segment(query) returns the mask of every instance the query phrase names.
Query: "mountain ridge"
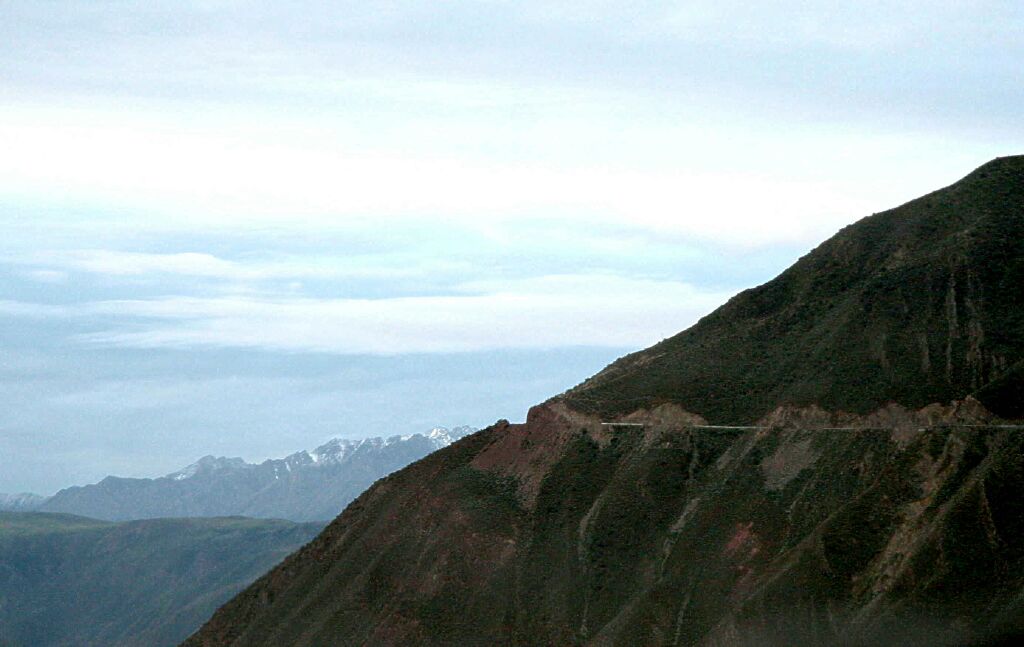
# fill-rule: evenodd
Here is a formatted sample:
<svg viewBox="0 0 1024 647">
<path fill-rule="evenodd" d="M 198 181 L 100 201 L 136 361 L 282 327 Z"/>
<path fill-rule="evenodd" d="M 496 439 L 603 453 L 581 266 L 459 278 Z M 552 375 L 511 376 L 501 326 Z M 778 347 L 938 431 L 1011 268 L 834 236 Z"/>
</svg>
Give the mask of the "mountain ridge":
<svg viewBox="0 0 1024 647">
<path fill-rule="evenodd" d="M 324 521 L 337 515 L 346 504 L 377 479 L 476 430 L 470 427 L 443 428 L 436 427 L 429 432 L 354 440 L 332 439 L 311 451 L 301 450 L 280 459 L 269 459 L 260 463 L 248 463 L 240 458 L 206 456 L 182 469 L 154 479 L 138 479 L 109 476 L 95 484 L 66 488 L 32 508 L 42 512 L 63 512 L 116 521 L 150 518 L 241 515 L 262 518 L 280 518 L 295 521 Z"/>
</svg>

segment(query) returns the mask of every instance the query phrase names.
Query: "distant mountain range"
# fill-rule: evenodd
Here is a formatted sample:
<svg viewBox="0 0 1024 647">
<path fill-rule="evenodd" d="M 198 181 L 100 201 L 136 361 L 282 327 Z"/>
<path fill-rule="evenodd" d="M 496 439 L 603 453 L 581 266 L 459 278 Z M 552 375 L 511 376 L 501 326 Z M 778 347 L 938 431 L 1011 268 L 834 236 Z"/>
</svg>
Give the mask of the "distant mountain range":
<svg viewBox="0 0 1024 647">
<path fill-rule="evenodd" d="M 183 469 L 159 478 L 125 478 L 110 476 L 95 484 L 67 488 L 48 499 L 26 495 L 14 495 L 0 500 L 0 509 L 67 513 L 111 521 L 168 517 L 211 517 L 236 515 L 304 521 L 330 520 L 375 481 L 477 430 L 469 427 L 444 428 L 439 426 L 424 434 L 353 440 L 334 439 L 312 451 L 300 451 L 283 458 L 253 464 L 237 458 L 207 456 Z"/>
<path fill-rule="evenodd" d="M 159 647 L 176 645 L 208 618 L 215 608 L 276 563 L 316 535 L 323 524 L 232 518 L 206 519 L 168 519 L 113 523 L 62 514 L 0 512 L 0 645 L 7 647 L 138 646 Z"/>
<path fill-rule="evenodd" d="M 44 503 L 48 498 L 30 493 L 8 494 L 0 493 L 0 511 L 29 511 L 34 510 Z"/>
</svg>

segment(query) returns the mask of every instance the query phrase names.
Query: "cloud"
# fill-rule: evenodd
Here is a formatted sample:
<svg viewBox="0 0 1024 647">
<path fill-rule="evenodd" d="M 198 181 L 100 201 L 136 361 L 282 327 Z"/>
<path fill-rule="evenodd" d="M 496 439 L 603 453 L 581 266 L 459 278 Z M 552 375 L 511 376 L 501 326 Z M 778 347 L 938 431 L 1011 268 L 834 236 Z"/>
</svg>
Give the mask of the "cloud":
<svg viewBox="0 0 1024 647">
<path fill-rule="evenodd" d="M 43 269 L 25 271 L 23 275 L 32 280 L 42 283 L 58 284 L 66 282 L 69 277 L 67 272 L 57 270 Z"/>
<path fill-rule="evenodd" d="M 234 377 L 225 378 L 180 379 L 167 377 L 125 380 L 97 380 L 74 390 L 50 395 L 45 400 L 46 405 L 81 412 L 87 409 L 119 412 L 194 406 L 201 401 L 213 404 L 226 396 L 238 398 L 259 393 L 262 398 L 272 398 L 276 394 L 296 391 L 300 389 L 312 390 L 314 380 L 263 376 L 257 377 Z"/>
<path fill-rule="evenodd" d="M 729 297 L 726 293 L 703 291 L 685 283 L 628 278 L 597 274 L 549 276 L 511 281 L 485 281 L 462 284 L 450 295 L 362 299 L 338 299 L 231 297 L 208 298 L 188 297 L 102 301 L 63 307 L 0 301 L 0 312 L 11 316 L 94 317 L 106 329 L 77 335 L 77 340 L 92 345 L 137 348 L 172 348 L 235 347 L 351 354 L 449 353 L 497 349 L 535 349 L 577 346 L 641 348 L 687 327 Z"/>
<path fill-rule="evenodd" d="M 306 226 L 368 215 L 496 221 L 542 214 L 621 220 L 689 233 L 748 238 L 758 235 L 787 236 L 821 206 L 820 190 L 808 185 L 770 185 L 752 180 L 668 172 L 646 173 L 598 167 L 548 167 L 544 165 L 462 160 L 326 148 L 278 145 L 258 140 L 237 142 L 184 132 L 164 134 L 158 127 L 132 131 L 110 123 L 89 127 L 4 119 L 0 132 L 9 152 L 0 163 L 0 182 L 42 190 L 57 184 L 65 191 L 90 195 L 99 201 L 174 210 L 183 214 L 221 214 L 218 219 L 237 225 L 255 222 L 306 222 Z M 759 227 L 749 215 L 757 205 L 770 205 L 766 218 L 777 221 L 770 227 Z M 222 272 L 208 259 L 193 257 L 180 260 Z M 183 216 L 195 226 L 197 218 Z M 743 192 L 731 190 L 745 184 Z"/>
<path fill-rule="evenodd" d="M 126 125 L 107 116 L 92 124 L 75 114 L 46 116 L 8 112 L 0 122 L 0 135 L 9 153 L 0 160 L 0 185 L 26 193 L 65 195 L 81 202 L 112 205 L 164 216 L 136 218 L 141 226 L 198 231 L 276 226 L 305 231 L 328 231 L 338 226 L 375 219 L 452 223 L 471 229 L 540 218 L 581 228 L 594 223 L 619 224 L 654 232 L 729 243 L 766 245 L 779 242 L 811 241 L 870 211 L 871 203 L 846 187 L 812 178 L 787 178 L 740 171 L 693 171 L 691 161 L 631 167 L 606 161 L 482 159 L 450 151 L 354 148 L 340 140 L 277 142 L 255 129 L 237 135 L 191 130 L 183 124 L 174 129 L 159 121 Z M 160 259 L 167 270 L 174 261 L 195 271 L 224 272 L 235 269 L 206 256 Z M 79 258 L 79 264 L 96 266 L 105 260 Z M 704 138 L 688 142 L 703 148 L 713 145 Z M 136 256 L 133 265 L 139 268 L 152 260 Z M 690 135 L 678 133 L 685 145 Z M 656 136 L 647 132 L 651 147 Z M 126 268 L 128 257 L 117 259 Z"/>
<path fill-rule="evenodd" d="M 243 282 L 279 279 L 404 278 L 462 268 L 459 264 L 452 261 L 434 260 L 423 258 L 400 265 L 394 263 L 385 255 L 374 257 L 285 258 L 281 260 L 234 261 L 203 252 L 155 253 L 99 249 L 95 250 L 61 250 L 39 251 L 9 257 L 4 260 L 15 264 L 56 267 L 61 270 L 45 269 L 33 270 L 27 273 L 38 280 L 67 280 L 67 270 L 116 277 L 137 277 L 153 275 L 169 275 Z"/>
<path fill-rule="evenodd" d="M 911 46 L 926 47 L 951 36 L 967 40 L 995 39 L 1011 43 L 1014 20 L 1020 17 L 1020 11 L 1006 3 L 986 1 L 968 5 L 954 0 L 936 0 L 895 3 L 873 0 L 852 4 L 836 3 L 830 0 L 819 0 L 790 4 L 752 5 L 746 2 L 698 0 L 656 15 L 646 15 L 641 23 L 654 33 L 698 42 L 721 38 L 726 32 L 734 46 L 790 49 L 826 46 L 837 53 L 862 52 L 886 52 Z"/>
<path fill-rule="evenodd" d="M 15 317 L 36 318 L 62 318 L 73 317 L 82 314 L 81 310 L 77 308 L 58 305 L 44 304 L 10 300 L 0 300 L 0 315 Z"/>
</svg>

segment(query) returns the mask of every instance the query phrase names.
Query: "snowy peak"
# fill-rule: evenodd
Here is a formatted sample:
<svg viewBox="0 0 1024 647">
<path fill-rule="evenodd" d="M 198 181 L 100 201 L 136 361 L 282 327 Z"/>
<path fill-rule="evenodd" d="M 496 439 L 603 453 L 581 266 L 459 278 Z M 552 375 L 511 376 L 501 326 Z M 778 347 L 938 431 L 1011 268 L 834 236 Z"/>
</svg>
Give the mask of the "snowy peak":
<svg viewBox="0 0 1024 647">
<path fill-rule="evenodd" d="M 197 475 L 206 473 L 229 470 L 237 470 L 252 466 L 241 458 L 215 457 L 211 455 L 207 455 L 190 465 L 176 472 L 169 474 L 164 477 L 169 479 L 178 481 L 193 477 Z"/>
<path fill-rule="evenodd" d="M 434 427 L 427 435 L 428 439 L 438 444 L 444 444 L 441 446 L 446 446 L 452 442 L 449 430 L 443 427 Z"/>
<path fill-rule="evenodd" d="M 46 501 L 47 497 L 42 496 L 30 493 L 24 493 L 10 494 L 0 493 L 0 511 L 30 511 L 35 509 Z"/>
<path fill-rule="evenodd" d="M 436 427 L 430 430 L 426 435 L 427 439 L 438 449 L 445 447 L 467 435 L 474 433 L 477 429 L 467 426 L 461 426 L 451 429 L 440 427 Z"/>
<path fill-rule="evenodd" d="M 386 438 L 376 437 L 356 440 L 335 438 L 309 452 L 300 452 L 289 457 L 289 459 L 303 455 L 308 456 L 313 463 L 325 465 L 344 463 L 357 453 L 384 449 L 397 444 L 426 440 L 433 449 L 439 449 L 447 446 L 459 439 L 478 430 L 468 426 L 460 426 L 452 429 L 444 427 L 436 427 L 427 432 L 408 435 L 397 435 Z"/>
<path fill-rule="evenodd" d="M 260 465 L 272 467 L 276 474 L 284 474 L 293 470 L 316 465 L 339 465 L 352 459 L 355 455 L 379 451 L 402 443 L 421 442 L 425 440 L 432 450 L 443 448 L 463 437 L 478 430 L 469 426 L 459 426 L 451 429 L 444 427 L 434 427 L 428 432 L 401 436 L 397 435 L 386 438 L 378 437 L 359 439 L 334 438 L 312 450 L 301 450 L 282 459 L 268 459 Z M 261 466 L 252 463 L 248 463 L 241 458 L 218 457 L 207 455 L 187 467 L 162 477 L 180 482 L 198 475 L 255 468 Z"/>
<path fill-rule="evenodd" d="M 314 463 L 321 464 L 341 463 L 367 440 L 348 440 L 335 438 L 320 446 L 308 453 Z"/>
</svg>

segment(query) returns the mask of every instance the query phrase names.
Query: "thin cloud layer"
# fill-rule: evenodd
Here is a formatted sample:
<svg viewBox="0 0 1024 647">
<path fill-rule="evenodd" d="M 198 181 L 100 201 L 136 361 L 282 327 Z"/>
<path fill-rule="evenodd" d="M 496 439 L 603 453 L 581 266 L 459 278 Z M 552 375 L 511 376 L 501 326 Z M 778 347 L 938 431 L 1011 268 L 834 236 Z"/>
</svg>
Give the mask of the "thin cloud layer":
<svg viewBox="0 0 1024 647">
<path fill-rule="evenodd" d="M 725 300 L 729 294 L 703 291 L 684 283 L 625 278 L 608 275 L 562 275 L 520 280 L 466 283 L 453 295 L 367 299 L 338 299 L 231 297 L 213 298 L 187 297 L 93 302 L 75 306 L 52 306 L 0 301 L 0 311 L 10 316 L 92 318 L 103 329 L 76 335 L 75 340 L 92 345 L 134 348 L 166 348 L 241 347 L 296 352 L 387 355 L 411 353 L 445 353 L 508 349 L 539 349 L 572 346 L 625 348 L 646 346 L 685 328 Z"/>
<path fill-rule="evenodd" d="M 230 260 L 202 252 L 157 253 L 102 250 L 74 250 L 42 251 L 10 257 L 7 261 L 13 264 L 48 268 L 28 270 L 28 275 L 40 281 L 58 282 L 67 279 L 68 272 L 80 272 L 115 277 L 158 277 L 163 275 L 246 282 L 254 282 L 281 279 L 397 278 L 422 275 L 429 272 L 444 272 L 459 268 L 459 264 L 449 261 L 431 261 L 423 258 L 423 264 L 398 266 L 394 262 L 387 264 L 387 259 L 364 257 L 349 259 L 334 257 L 320 259 L 293 257 L 278 260 L 268 259 L 242 261 Z"/>
<path fill-rule="evenodd" d="M 128 125 L 114 115 L 100 115 L 98 120 L 74 111 L 0 111 L 0 137 L 10 153 L 0 158 L 0 183 L 26 193 L 67 195 L 84 202 L 114 205 L 149 215 L 134 218 L 138 227 L 203 229 L 275 225 L 311 231 L 375 219 L 454 223 L 470 229 L 542 218 L 584 231 L 590 223 L 621 224 L 656 233 L 744 245 L 815 240 L 870 210 L 872 203 L 845 186 L 815 178 L 775 177 L 762 173 L 693 170 L 692 153 L 672 165 L 658 164 L 629 168 L 613 161 L 615 149 L 605 150 L 603 160 L 518 161 L 445 150 L 410 150 L 407 144 L 381 150 L 350 143 L 325 131 L 323 141 L 279 141 L 257 125 L 228 135 L 151 115 L 148 120 L 133 119 Z M 681 134 L 682 142 L 706 148 L 714 145 L 692 134 Z M 180 259 L 196 269 L 209 265 L 210 258 Z M 651 147 L 658 134 L 644 133 Z"/>
</svg>

